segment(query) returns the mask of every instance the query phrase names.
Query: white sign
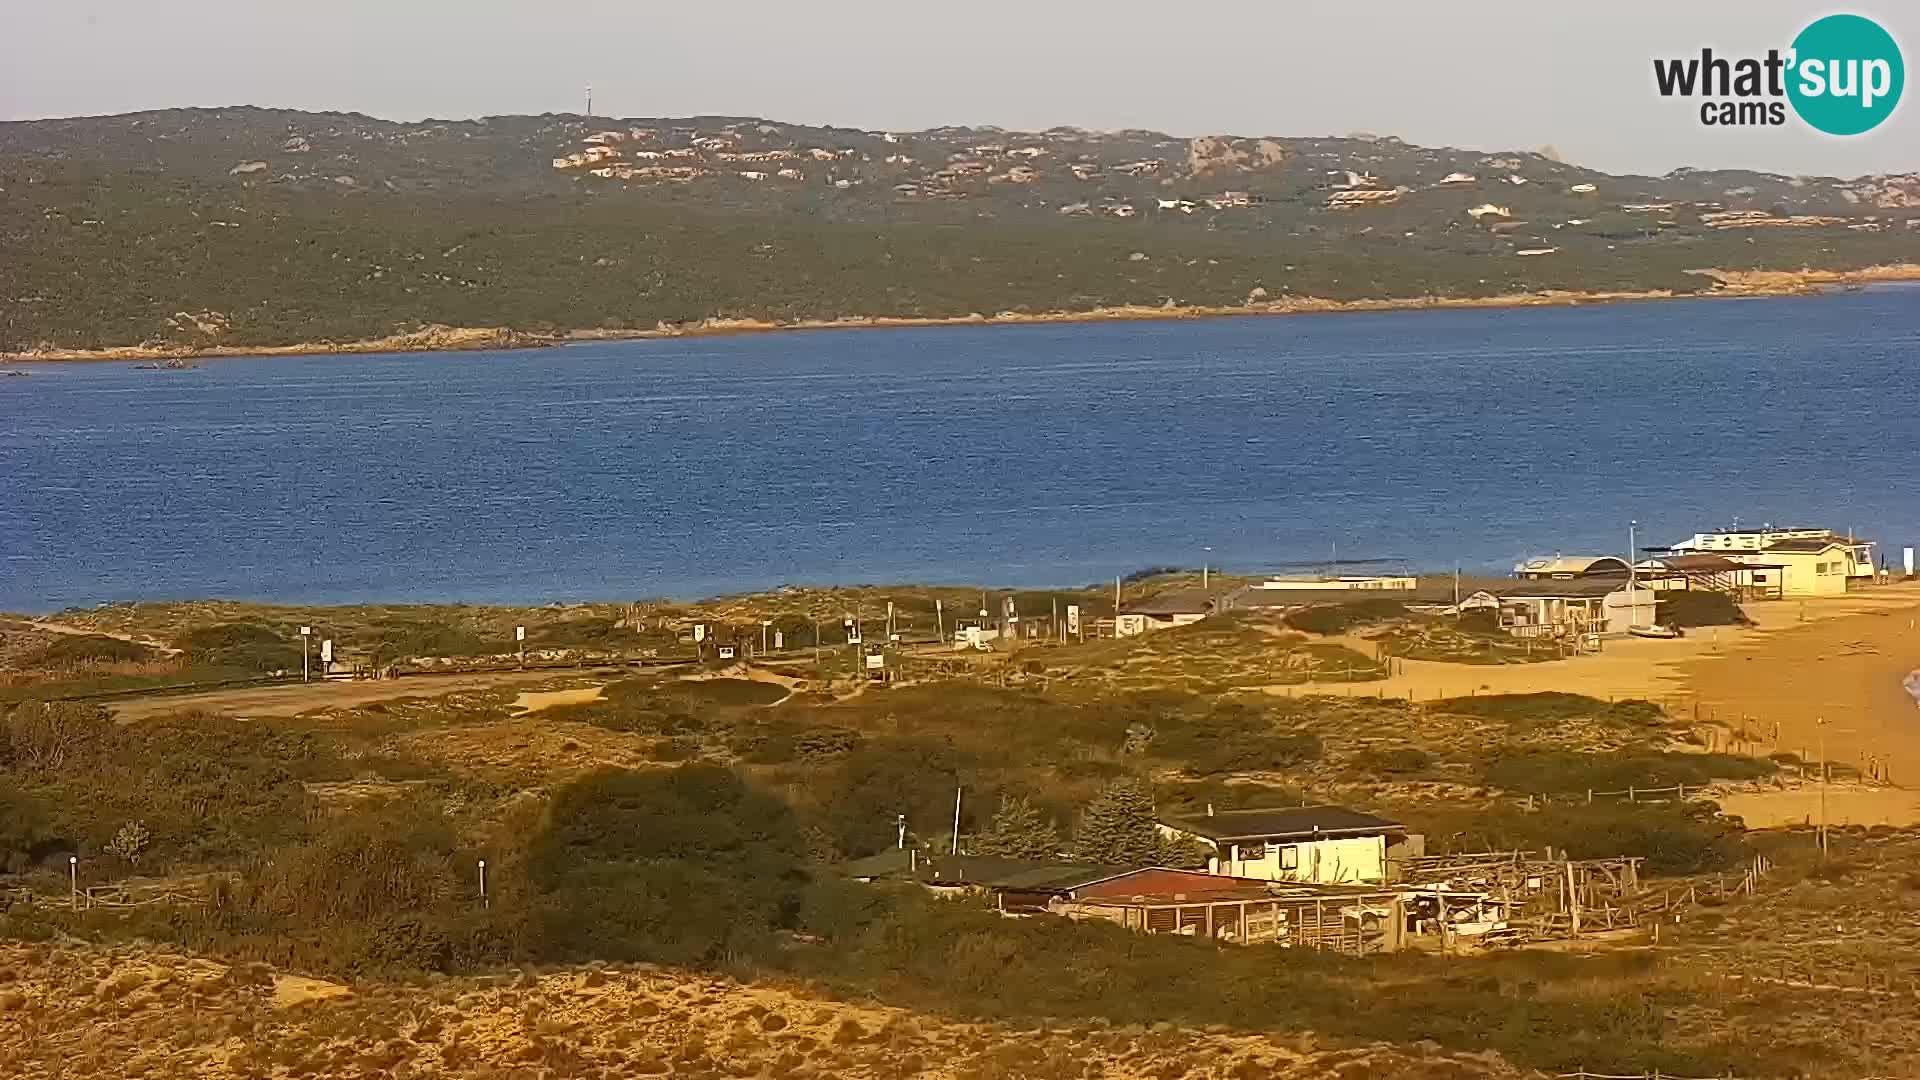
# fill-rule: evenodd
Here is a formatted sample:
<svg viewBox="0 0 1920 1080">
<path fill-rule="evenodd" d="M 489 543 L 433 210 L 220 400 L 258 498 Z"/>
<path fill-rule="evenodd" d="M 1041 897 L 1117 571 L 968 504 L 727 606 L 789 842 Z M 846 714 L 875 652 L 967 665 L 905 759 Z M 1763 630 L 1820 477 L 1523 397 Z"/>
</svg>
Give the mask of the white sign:
<svg viewBox="0 0 1920 1080">
<path fill-rule="evenodd" d="M 696 624 L 693 630 L 693 636 L 696 643 L 704 642 L 707 632 L 706 624 Z"/>
<path fill-rule="evenodd" d="M 302 625 L 299 630 L 299 634 L 304 637 L 311 636 L 312 632 L 311 626 L 306 626 Z"/>
<path fill-rule="evenodd" d="M 845 623 L 846 635 L 846 639 L 849 644 L 859 644 L 862 640 L 862 636 L 860 627 L 858 621 L 849 621 Z"/>
<path fill-rule="evenodd" d="M 779 650 L 784 648 L 784 636 L 783 631 L 775 630 L 773 633 L 774 649 Z"/>
<path fill-rule="evenodd" d="M 1915 571 L 1915 549 L 1911 546 L 1903 548 L 1903 555 L 1904 569 L 1907 576 L 1912 577 Z"/>
<path fill-rule="evenodd" d="M 320 657 L 323 662 L 330 663 L 333 657 L 333 643 L 331 639 L 324 639 L 321 644 Z"/>
<path fill-rule="evenodd" d="M 723 646 L 719 648 L 719 659 L 730 659 L 734 658 L 735 650 L 734 646 Z"/>
<path fill-rule="evenodd" d="M 1080 631 L 1080 610 L 1078 605 L 1068 605 L 1066 609 L 1066 624 L 1068 633 L 1077 635 Z"/>
<path fill-rule="evenodd" d="M 526 637 L 526 630 L 524 626 L 516 626 L 515 631 L 515 641 L 524 641 Z"/>
<path fill-rule="evenodd" d="M 883 654 L 875 653 L 865 655 L 865 665 L 868 670 L 883 670 L 885 666 L 885 658 Z"/>
</svg>

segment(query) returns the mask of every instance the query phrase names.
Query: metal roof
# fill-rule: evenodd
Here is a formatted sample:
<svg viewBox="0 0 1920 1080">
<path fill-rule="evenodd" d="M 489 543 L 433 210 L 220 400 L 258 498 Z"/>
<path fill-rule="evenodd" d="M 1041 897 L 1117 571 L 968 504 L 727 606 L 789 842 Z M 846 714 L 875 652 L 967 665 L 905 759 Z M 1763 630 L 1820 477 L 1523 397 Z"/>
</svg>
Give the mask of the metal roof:
<svg viewBox="0 0 1920 1080">
<path fill-rule="evenodd" d="M 1848 542 L 1839 538 L 1829 537 L 1820 539 L 1791 539 L 1772 542 L 1763 546 L 1762 552 L 1811 553 L 1821 553 L 1832 547 L 1851 547 Z"/>
<path fill-rule="evenodd" d="M 1062 892 L 1121 874 L 1135 868 L 1128 866 L 1010 859 L 988 856 L 949 855 L 934 857 L 920 878 L 928 884 L 951 885 L 971 885 L 1027 891 Z"/>
<path fill-rule="evenodd" d="M 1626 589 L 1628 583 L 1626 575 L 1615 577 L 1595 577 L 1560 580 L 1544 580 L 1515 582 L 1489 591 L 1499 598 L 1588 598 L 1599 597 Z"/>
<path fill-rule="evenodd" d="M 1120 609 L 1122 613 L 1157 615 L 1208 614 L 1215 610 L 1215 595 L 1212 591 L 1198 588 L 1179 588 L 1165 591 L 1138 601 L 1126 603 Z"/>
<path fill-rule="evenodd" d="M 1531 574 L 1561 574 L 1584 575 L 1599 573 L 1614 573 L 1625 574 L 1629 571 L 1627 561 L 1621 557 L 1608 555 L 1556 555 L 1529 559 L 1515 567 L 1516 573 Z"/>
<path fill-rule="evenodd" d="M 1167 816 L 1160 818 L 1161 823 L 1175 829 L 1212 840 L 1301 838 L 1314 836 L 1365 835 L 1405 832 L 1403 824 L 1341 806 L 1324 805 L 1309 807 L 1231 810 L 1203 815 Z"/>
</svg>

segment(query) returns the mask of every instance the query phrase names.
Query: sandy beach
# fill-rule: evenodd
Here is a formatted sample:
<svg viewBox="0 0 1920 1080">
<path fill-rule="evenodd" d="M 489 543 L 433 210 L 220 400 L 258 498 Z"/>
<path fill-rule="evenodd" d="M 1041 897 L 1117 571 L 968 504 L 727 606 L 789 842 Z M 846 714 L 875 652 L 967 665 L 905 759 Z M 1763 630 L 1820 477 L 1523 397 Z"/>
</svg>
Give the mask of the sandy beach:
<svg viewBox="0 0 1920 1080">
<path fill-rule="evenodd" d="M 1734 736 L 1745 730 L 1750 739 L 1738 748 L 1750 753 L 1788 752 L 1818 758 L 1823 717 L 1828 759 L 1858 768 L 1879 767 L 1895 782 L 1920 787 L 1920 709 L 1902 683 L 1920 664 L 1920 581 L 1868 587 L 1842 596 L 1749 603 L 1745 608 L 1756 626 L 1695 629 L 1678 641 L 1631 638 L 1606 642 L 1602 654 L 1526 665 L 1478 666 L 1407 660 L 1393 677 L 1378 683 L 1293 687 L 1289 692 L 1377 694 L 1421 700 L 1486 693 L 1573 692 L 1604 698 L 1641 697 L 1661 703 L 1676 717 L 1720 725 Z M 1356 641 L 1353 646 L 1371 655 L 1371 644 Z"/>
</svg>

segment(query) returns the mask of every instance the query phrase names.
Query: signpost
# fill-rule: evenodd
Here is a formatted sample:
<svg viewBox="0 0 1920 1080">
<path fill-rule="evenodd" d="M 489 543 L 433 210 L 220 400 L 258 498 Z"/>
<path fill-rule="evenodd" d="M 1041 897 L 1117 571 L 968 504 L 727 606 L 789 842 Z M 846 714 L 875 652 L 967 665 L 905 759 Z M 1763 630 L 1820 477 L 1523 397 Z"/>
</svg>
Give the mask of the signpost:
<svg viewBox="0 0 1920 1080">
<path fill-rule="evenodd" d="M 720 646 L 718 652 L 719 658 L 723 660 L 733 659 L 735 656 L 735 646 Z"/>
<path fill-rule="evenodd" d="M 320 648 L 320 656 L 323 666 L 323 677 L 330 673 L 330 669 L 333 658 L 333 643 L 331 639 L 323 639 Z"/>
<path fill-rule="evenodd" d="M 310 681 L 309 647 L 312 634 L 312 626 L 302 625 L 299 631 L 302 638 L 303 660 L 303 684 Z"/>
<path fill-rule="evenodd" d="M 1080 609 L 1077 604 L 1071 604 L 1066 607 L 1066 622 L 1068 635 L 1081 637 Z"/>
<path fill-rule="evenodd" d="M 517 647 L 519 668 L 525 669 L 525 650 L 526 628 L 522 625 L 516 625 L 515 630 L 515 638 Z"/>
</svg>

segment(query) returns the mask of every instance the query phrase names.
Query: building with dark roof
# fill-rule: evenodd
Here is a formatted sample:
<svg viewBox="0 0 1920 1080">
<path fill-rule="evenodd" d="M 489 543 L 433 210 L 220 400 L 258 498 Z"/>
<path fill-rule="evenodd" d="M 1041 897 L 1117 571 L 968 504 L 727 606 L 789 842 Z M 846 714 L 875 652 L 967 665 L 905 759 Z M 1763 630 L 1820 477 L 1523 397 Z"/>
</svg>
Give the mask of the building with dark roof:
<svg viewBox="0 0 1920 1080">
<path fill-rule="evenodd" d="M 1163 836 L 1196 843 L 1207 850 L 1209 873 L 1262 880 L 1371 885 L 1387 880 L 1389 848 L 1399 851 L 1422 845 L 1401 823 L 1344 807 L 1327 805 L 1306 807 L 1232 810 L 1193 815 L 1164 815 L 1158 819 Z"/>
<path fill-rule="evenodd" d="M 1122 603 L 1116 621 L 1116 637 L 1134 636 L 1153 630 L 1187 625 L 1205 618 L 1220 609 L 1219 594 L 1213 590 L 1198 588 L 1174 588 L 1140 600 Z"/>
</svg>

